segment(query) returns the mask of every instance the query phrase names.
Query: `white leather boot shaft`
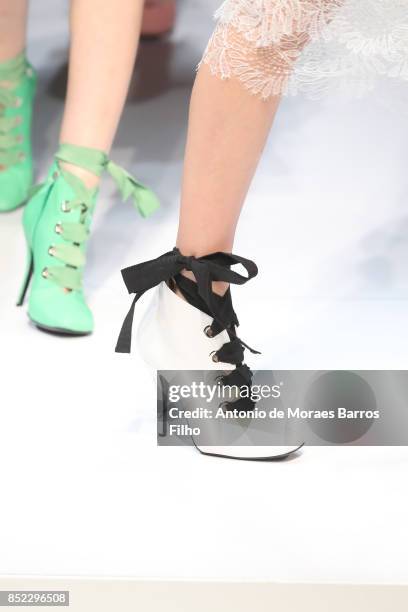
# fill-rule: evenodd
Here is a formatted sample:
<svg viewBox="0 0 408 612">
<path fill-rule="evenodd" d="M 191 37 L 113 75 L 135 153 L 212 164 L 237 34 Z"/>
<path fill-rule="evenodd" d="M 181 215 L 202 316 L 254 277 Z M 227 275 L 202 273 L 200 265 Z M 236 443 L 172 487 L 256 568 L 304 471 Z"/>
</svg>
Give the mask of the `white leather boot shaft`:
<svg viewBox="0 0 408 612">
<path fill-rule="evenodd" d="M 227 371 L 234 368 L 231 364 L 213 362 L 211 353 L 220 349 L 223 344 L 230 340 L 226 331 L 222 332 L 214 338 L 209 338 L 203 330 L 212 323 L 213 319 L 178 296 L 163 281 L 156 290 L 150 306 L 140 324 L 137 335 L 138 350 L 148 365 L 157 370 L 223 370 Z"/>
</svg>

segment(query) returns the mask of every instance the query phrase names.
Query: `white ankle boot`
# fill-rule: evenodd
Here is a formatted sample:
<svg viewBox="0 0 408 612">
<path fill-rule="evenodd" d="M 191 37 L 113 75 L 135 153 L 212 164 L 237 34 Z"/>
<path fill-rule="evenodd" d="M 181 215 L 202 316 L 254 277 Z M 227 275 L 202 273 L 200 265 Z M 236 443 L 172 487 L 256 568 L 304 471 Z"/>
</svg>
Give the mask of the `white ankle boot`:
<svg viewBox="0 0 408 612">
<path fill-rule="evenodd" d="M 175 374 L 178 384 L 191 382 L 191 371 L 206 371 L 200 375 L 206 378 L 205 382 L 217 384 L 216 378 L 224 377 L 222 383 L 250 388 L 252 374 L 243 361 L 244 347 L 249 348 L 236 336 L 235 327 L 238 323 L 228 294 L 224 299 L 214 295 L 211 289 L 213 280 L 223 280 L 230 283 L 243 284 L 258 273 L 255 264 L 241 258 L 225 254 L 216 254 L 203 258 L 184 257 L 176 249 L 155 260 L 122 271 L 129 293 L 137 293 L 131 309 L 126 318 L 118 341 L 117 352 L 130 352 L 131 329 L 135 303 L 144 292 L 157 285 L 154 297 L 139 327 L 137 334 L 138 349 L 147 364 L 156 370 L 166 371 L 177 370 Z M 239 403 L 231 402 L 228 407 L 245 407 L 248 417 L 236 419 L 232 422 L 203 423 L 205 431 L 201 436 L 191 436 L 198 450 L 204 454 L 240 459 L 265 460 L 283 458 L 297 451 L 302 445 L 285 444 L 283 440 L 279 446 L 260 446 L 251 444 L 249 433 L 254 403 L 240 398 Z M 249 277 L 244 277 L 229 269 L 236 263 L 242 263 L 247 270 Z M 197 284 L 179 275 L 183 269 L 193 270 Z M 167 284 L 175 280 L 185 299 L 177 295 Z M 183 410 L 193 409 L 197 406 L 190 400 L 183 400 Z"/>
<path fill-rule="evenodd" d="M 212 324 L 212 318 L 177 295 L 166 283 L 162 282 L 156 290 L 151 303 L 139 326 L 137 333 L 137 344 L 139 352 L 147 364 L 155 370 L 230 370 L 234 367 L 230 364 L 212 361 L 211 354 L 219 350 L 229 339 L 227 332 L 223 331 L 217 336 L 213 338 L 208 337 L 204 331 Z"/>
</svg>

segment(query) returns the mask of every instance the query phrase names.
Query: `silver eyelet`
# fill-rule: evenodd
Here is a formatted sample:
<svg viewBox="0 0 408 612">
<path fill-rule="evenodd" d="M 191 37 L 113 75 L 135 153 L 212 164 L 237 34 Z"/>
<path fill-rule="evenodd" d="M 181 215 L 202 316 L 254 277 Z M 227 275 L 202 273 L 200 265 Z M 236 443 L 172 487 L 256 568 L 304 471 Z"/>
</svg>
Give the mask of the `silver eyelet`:
<svg viewBox="0 0 408 612">
<path fill-rule="evenodd" d="M 21 161 L 25 161 L 26 159 L 26 154 L 24 152 L 20 152 L 22 153 L 19 153 L 19 160 Z"/>
<path fill-rule="evenodd" d="M 24 139 L 22 135 L 18 135 L 16 138 L 16 143 L 22 143 Z"/>
<path fill-rule="evenodd" d="M 208 338 L 212 338 L 213 337 L 212 330 L 210 325 L 206 326 L 203 331 L 205 332 L 204 333 Z"/>
<path fill-rule="evenodd" d="M 48 254 L 53 257 L 55 256 L 56 250 L 54 246 L 50 246 L 48 250 Z"/>
<path fill-rule="evenodd" d="M 62 202 L 61 207 L 62 212 L 67 213 L 71 212 L 72 209 L 69 206 L 69 201 L 65 200 L 66 201 Z"/>
<path fill-rule="evenodd" d="M 219 408 L 223 410 L 229 409 L 230 403 L 231 402 L 226 401 L 219 403 Z"/>
<path fill-rule="evenodd" d="M 15 118 L 15 126 L 18 126 L 22 124 L 23 123 L 23 119 L 20 115 Z"/>
<path fill-rule="evenodd" d="M 44 268 L 42 272 L 42 277 L 46 279 L 50 278 L 49 277 L 49 272 L 47 268 Z"/>
<path fill-rule="evenodd" d="M 23 103 L 23 99 L 21 97 L 17 97 L 15 100 L 14 105 L 15 108 L 19 108 L 21 107 Z"/>
<path fill-rule="evenodd" d="M 62 225 L 61 223 L 57 223 L 55 227 L 55 233 L 60 234 L 62 234 Z"/>
</svg>

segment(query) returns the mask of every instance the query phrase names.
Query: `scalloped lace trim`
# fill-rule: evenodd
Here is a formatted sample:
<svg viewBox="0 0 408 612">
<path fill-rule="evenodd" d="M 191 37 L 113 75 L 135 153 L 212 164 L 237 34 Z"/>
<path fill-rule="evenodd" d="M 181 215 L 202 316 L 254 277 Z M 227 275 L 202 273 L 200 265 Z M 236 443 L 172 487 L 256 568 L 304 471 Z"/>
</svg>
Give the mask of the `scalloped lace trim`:
<svg viewBox="0 0 408 612">
<path fill-rule="evenodd" d="M 224 79 L 238 78 L 250 92 L 265 99 L 278 95 L 292 95 L 303 92 L 312 97 L 321 97 L 333 91 L 340 91 L 359 96 L 374 87 L 379 78 L 385 77 L 408 81 L 408 0 L 226 0 L 217 12 L 218 23 L 203 57 L 203 63 L 207 64 L 213 73 Z"/>
</svg>

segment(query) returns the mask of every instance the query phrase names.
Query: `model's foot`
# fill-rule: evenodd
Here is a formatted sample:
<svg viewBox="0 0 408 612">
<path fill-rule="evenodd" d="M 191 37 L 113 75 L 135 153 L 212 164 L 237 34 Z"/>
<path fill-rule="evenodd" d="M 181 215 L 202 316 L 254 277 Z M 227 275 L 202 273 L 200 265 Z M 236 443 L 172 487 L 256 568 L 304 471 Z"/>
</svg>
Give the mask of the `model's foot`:
<svg viewBox="0 0 408 612">
<path fill-rule="evenodd" d="M 94 326 L 92 314 L 86 302 L 83 289 L 83 275 L 92 219 L 97 197 L 97 189 L 89 189 L 80 178 L 66 169 L 71 164 L 82 168 L 98 177 L 106 168 L 115 179 L 124 197 L 133 196 L 141 214 L 146 217 L 158 207 L 158 201 L 154 195 L 127 173 L 108 159 L 105 153 L 92 149 L 70 145 L 62 145 L 45 181 L 30 200 L 24 212 L 23 222 L 28 250 L 27 270 L 18 303 L 22 306 L 31 278 L 32 285 L 29 297 L 28 314 L 33 323 L 41 329 L 61 334 L 80 335 L 91 334 Z"/>
<path fill-rule="evenodd" d="M 33 170 L 31 144 L 31 129 L 32 111 L 36 85 L 36 76 L 34 70 L 28 63 L 23 53 L 14 59 L 0 64 L 0 212 L 7 212 L 15 209 L 25 203 L 32 185 L 33 175 Z"/>
<path fill-rule="evenodd" d="M 181 377 L 187 385 L 193 371 L 202 371 L 211 383 L 235 389 L 238 393 L 226 407 L 245 413 L 249 418 L 235 420 L 233 444 L 226 444 L 229 425 L 221 433 L 215 430 L 213 439 L 209 440 L 208 431 L 204 437 L 192 439 L 201 453 L 239 459 L 269 459 L 280 458 L 296 451 L 301 446 L 283 443 L 279 446 L 257 447 L 243 442 L 255 405 L 251 398 L 252 372 L 244 362 L 246 348 L 255 353 L 237 335 L 238 320 L 233 308 L 229 288 L 223 296 L 214 293 L 212 286 L 213 280 L 242 285 L 257 274 L 256 265 L 251 261 L 225 253 L 217 253 L 200 258 L 185 257 L 176 249 L 157 259 L 127 269 L 122 272 L 129 293 L 136 293 L 136 298 L 122 328 L 117 347 L 118 352 L 130 352 L 132 318 L 135 302 L 148 289 L 158 286 L 152 303 L 140 325 L 137 337 L 139 350 L 147 363 L 157 370 L 178 370 L 176 377 Z M 243 265 L 247 272 L 247 278 L 230 269 L 237 264 Z M 195 281 L 182 274 L 185 269 L 193 273 Z M 239 440 L 246 446 L 240 447 Z"/>
</svg>

